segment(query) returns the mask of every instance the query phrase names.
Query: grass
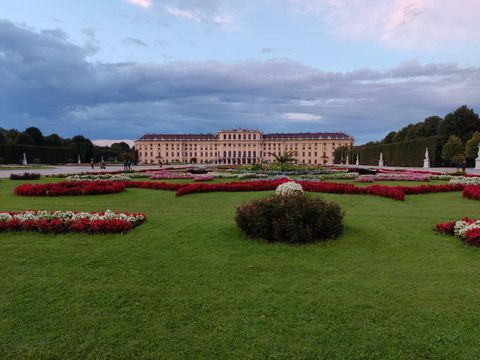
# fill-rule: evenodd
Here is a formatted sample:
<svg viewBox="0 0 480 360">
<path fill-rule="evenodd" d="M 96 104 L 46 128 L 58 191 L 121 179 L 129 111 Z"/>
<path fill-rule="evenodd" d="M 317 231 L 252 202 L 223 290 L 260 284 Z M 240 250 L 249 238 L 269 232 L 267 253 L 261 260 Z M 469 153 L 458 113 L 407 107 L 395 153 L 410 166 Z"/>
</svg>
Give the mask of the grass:
<svg viewBox="0 0 480 360">
<path fill-rule="evenodd" d="M 195 194 L 176 198 L 173 192 L 132 189 L 120 194 L 78 197 L 36 198 L 15 197 L 12 190 L 19 182 L 5 180 L 0 183 L 0 210 L 57 209 L 138 211 L 148 214 L 148 222 L 126 235 L 90 236 L 75 234 L 53 236 L 30 233 L 0 234 L 0 359 L 67 359 L 132 358 L 159 359 L 268 358 L 285 359 L 348 358 L 357 359 L 478 358 L 480 351 L 477 332 L 480 319 L 480 250 L 465 246 L 457 239 L 435 233 L 431 228 L 438 222 L 458 219 L 464 216 L 478 217 L 479 202 L 463 199 L 460 193 L 449 193 L 409 196 L 402 202 L 374 196 L 314 194 L 338 202 L 346 210 L 345 233 L 340 239 L 322 244 L 295 247 L 246 239 L 238 230 L 233 220 L 235 206 L 247 200 L 268 196 L 269 192 Z"/>
</svg>

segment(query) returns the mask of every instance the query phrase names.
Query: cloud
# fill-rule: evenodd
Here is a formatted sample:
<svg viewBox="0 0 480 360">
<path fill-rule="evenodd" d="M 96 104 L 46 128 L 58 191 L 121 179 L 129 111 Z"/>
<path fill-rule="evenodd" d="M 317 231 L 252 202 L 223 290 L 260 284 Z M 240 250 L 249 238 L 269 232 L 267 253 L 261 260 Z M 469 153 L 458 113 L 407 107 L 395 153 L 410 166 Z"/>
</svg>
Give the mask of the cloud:
<svg viewBox="0 0 480 360">
<path fill-rule="evenodd" d="M 127 2 L 133 5 L 145 8 L 149 8 L 152 4 L 151 0 L 127 0 Z"/>
<path fill-rule="evenodd" d="M 170 5 L 165 5 L 165 11 L 171 15 L 200 23 L 204 23 L 228 29 L 235 29 L 237 18 L 237 11 L 229 4 L 227 7 L 227 2 L 223 2 L 218 0 L 203 0 L 201 1 L 187 0 L 181 1 L 169 1 Z"/>
<path fill-rule="evenodd" d="M 128 45 L 141 46 L 139 47 L 149 48 L 149 45 L 145 42 L 139 39 L 135 38 L 127 38 L 123 40 L 123 43 Z"/>
<path fill-rule="evenodd" d="M 127 143 L 130 147 L 133 147 L 134 145 L 134 141 L 131 139 L 97 139 L 92 141 L 95 145 L 102 146 L 110 146 L 114 143 L 123 142 Z"/>
<path fill-rule="evenodd" d="M 271 48 L 262 48 L 261 51 L 263 53 L 271 53 L 275 51 L 275 49 Z"/>
<path fill-rule="evenodd" d="M 309 113 L 301 112 L 300 113 L 296 112 L 289 112 L 291 113 L 286 113 L 282 114 L 282 117 L 289 120 L 294 121 L 306 121 L 308 122 L 321 120 L 322 116 Z"/>
<path fill-rule="evenodd" d="M 479 110 L 480 67 L 460 67 L 455 64 L 421 64 L 415 61 L 410 61 L 388 70 L 360 69 L 349 72 L 330 72 L 285 59 L 262 61 L 245 61 L 232 64 L 212 61 L 202 62 L 174 61 L 163 63 L 104 63 L 88 61 L 89 51 L 70 42 L 68 38 L 17 26 L 7 21 L 0 21 L 0 111 L 2 115 L 2 127 L 24 128 L 30 126 L 38 126 L 45 132 L 56 132 L 66 136 L 82 133 L 92 138 L 134 138 L 150 132 L 213 132 L 223 128 L 245 127 L 262 129 L 269 132 L 316 131 L 345 131 L 357 138 L 357 143 L 380 138 L 390 131 L 434 114 L 443 115 L 464 103 Z"/>
<path fill-rule="evenodd" d="M 480 33 L 478 29 L 478 15 L 480 11 L 480 3 L 476 0 L 396 0 L 386 1 L 356 0 L 289 0 L 297 14 L 315 16 L 321 21 L 326 23 L 339 36 L 347 38 L 374 40 L 396 48 L 434 48 L 446 43 L 465 42 L 480 42 Z"/>
</svg>

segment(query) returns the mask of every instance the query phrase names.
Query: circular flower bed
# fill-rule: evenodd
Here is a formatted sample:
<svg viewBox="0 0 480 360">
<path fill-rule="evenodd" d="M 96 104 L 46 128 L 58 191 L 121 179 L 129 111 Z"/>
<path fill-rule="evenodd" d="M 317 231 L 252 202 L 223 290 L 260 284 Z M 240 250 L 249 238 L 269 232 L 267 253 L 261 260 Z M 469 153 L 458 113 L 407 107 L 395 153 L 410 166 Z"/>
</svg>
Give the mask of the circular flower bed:
<svg viewBox="0 0 480 360">
<path fill-rule="evenodd" d="M 46 233 L 83 232 L 92 234 L 105 233 L 121 233 L 126 232 L 137 226 L 141 225 L 146 219 L 145 215 L 141 214 L 117 213 L 110 210 L 103 212 L 84 212 L 62 211 L 35 211 L 13 212 L 0 212 L 0 232 L 9 231 L 35 231 Z"/>
<path fill-rule="evenodd" d="M 94 195 L 116 193 L 124 191 L 126 187 L 123 182 L 105 181 L 80 181 L 76 182 L 65 182 L 41 184 L 27 184 L 21 185 L 15 188 L 15 194 L 21 196 L 53 196 L 76 195 Z"/>
<path fill-rule="evenodd" d="M 301 185 L 292 181 L 288 182 L 287 182 L 280 185 L 276 188 L 276 194 L 279 196 L 288 196 L 298 194 L 303 194 L 303 189 Z"/>
<path fill-rule="evenodd" d="M 248 236 L 254 238 L 261 238 L 271 242 L 283 242 L 293 244 L 299 244 L 312 243 L 336 238 L 343 232 L 343 212 L 338 204 L 325 201 L 319 198 L 310 198 L 297 191 L 286 196 L 275 195 L 269 198 L 256 200 L 245 204 L 237 208 L 235 220 L 240 229 Z"/>
</svg>

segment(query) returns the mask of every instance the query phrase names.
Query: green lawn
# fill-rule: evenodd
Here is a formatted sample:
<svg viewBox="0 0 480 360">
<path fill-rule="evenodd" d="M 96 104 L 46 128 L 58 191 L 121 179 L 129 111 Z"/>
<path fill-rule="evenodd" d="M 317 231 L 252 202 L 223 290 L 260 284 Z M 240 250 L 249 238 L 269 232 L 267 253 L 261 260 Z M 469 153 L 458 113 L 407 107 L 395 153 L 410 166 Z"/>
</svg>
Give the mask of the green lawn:
<svg viewBox="0 0 480 360">
<path fill-rule="evenodd" d="M 239 232 L 233 220 L 235 206 L 247 200 L 267 196 L 268 192 L 195 194 L 177 198 L 173 192 L 136 189 L 129 189 L 124 193 L 98 196 L 43 198 L 14 197 L 12 188 L 23 182 L 4 180 L 0 183 L 0 210 L 53 209 L 134 211 L 147 213 L 148 222 L 126 235 L 93 236 L 79 235 L 0 234 L 0 359 L 40 358 L 45 359 L 215 359 L 368 358 L 389 359 L 453 358 L 472 359 L 480 357 L 478 330 L 480 322 L 480 250 L 465 246 L 455 238 L 437 234 L 432 229 L 436 223 L 468 216 L 479 217 L 480 202 L 463 199 L 460 192 L 407 196 L 405 203 L 376 196 L 313 194 L 339 203 L 346 211 L 344 235 L 337 240 L 322 244 L 297 247 L 249 240 Z"/>
</svg>

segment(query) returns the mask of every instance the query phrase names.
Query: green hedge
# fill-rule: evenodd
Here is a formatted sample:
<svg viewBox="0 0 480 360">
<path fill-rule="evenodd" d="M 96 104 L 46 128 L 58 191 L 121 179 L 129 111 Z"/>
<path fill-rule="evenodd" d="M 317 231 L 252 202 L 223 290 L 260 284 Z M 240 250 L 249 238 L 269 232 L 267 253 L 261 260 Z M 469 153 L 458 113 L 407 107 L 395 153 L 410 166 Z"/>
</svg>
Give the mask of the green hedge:
<svg viewBox="0 0 480 360">
<path fill-rule="evenodd" d="M 53 164 L 56 163 L 65 163 L 69 161 L 76 161 L 77 157 L 75 150 L 71 147 L 56 147 L 40 146 L 28 145 L 6 144 L 2 144 L 0 147 L 0 158 L 2 158 L 5 163 L 19 163 L 23 157 L 23 153 L 26 153 L 28 164 L 34 163 L 34 159 L 39 159 L 41 163 Z M 81 160 L 86 161 L 86 158 Z"/>
<path fill-rule="evenodd" d="M 441 149 L 443 144 L 441 136 L 432 136 L 432 137 L 410 140 L 388 144 L 363 145 L 354 147 L 353 153 L 360 155 L 360 164 L 365 165 L 378 165 L 380 153 L 383 153 L 383 158 L 386 166 L 411 166 L 422 167 L 425 155 L 425 149 L 428 148 L 429 152 L 429 157 L 431 161 L 431 166 L 442 166 Z"/>
</svg>

